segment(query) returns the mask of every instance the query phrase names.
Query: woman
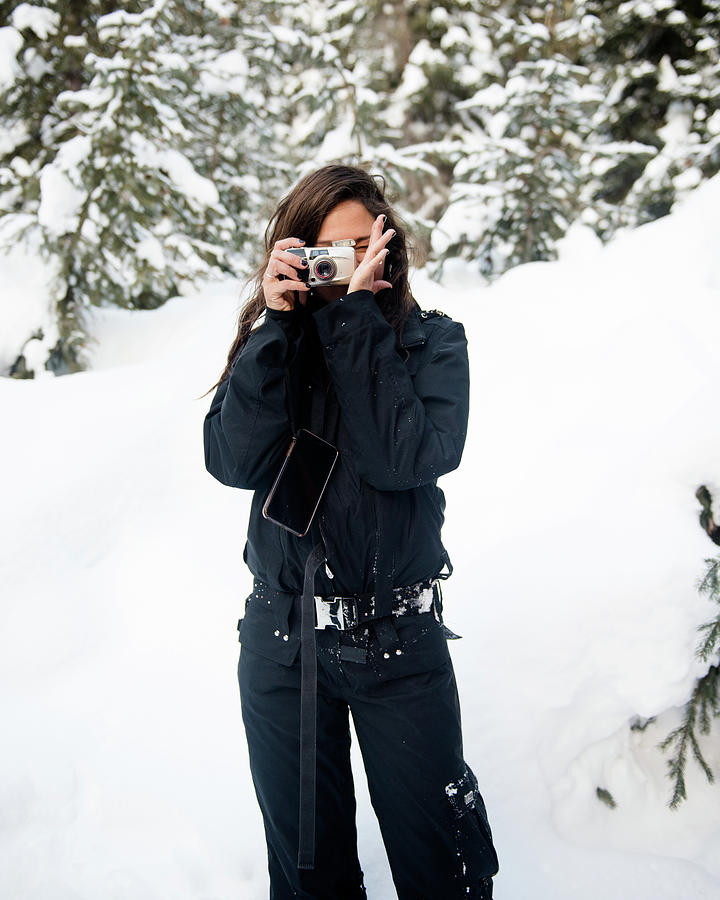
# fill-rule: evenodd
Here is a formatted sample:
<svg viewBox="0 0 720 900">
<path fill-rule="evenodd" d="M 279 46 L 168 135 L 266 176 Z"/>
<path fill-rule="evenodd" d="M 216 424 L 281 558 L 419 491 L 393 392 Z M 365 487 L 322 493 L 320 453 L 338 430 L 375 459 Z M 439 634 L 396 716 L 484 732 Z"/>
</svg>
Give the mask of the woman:
<svg viewBox="0 0 720 900">
<path fill-rule="evenodd" d="M 352 716 L 396 889 L 400 900 L 490 899 L 498 864 L 485 809 L 474 774 L 464 762 L 457 691 L 442 618 L 439 581 L 451 567 L 440 537 L 445 501 L 436 479 L 459 465 L 465 439 L 469 394 L 466 343 L 463 327 L 442 314 L 421 312 L 410 292 L 405 234 L 376 180 L 360 168 L 329 165 L 305 176 L 280 204 L 265 233 L 266 257 L 256 276 L 255 293 L 241 311 L 238 333 L 203 426 L 207 471 L 226 485 L 254 490 L 244 560 L 256 578 L 240 624 L 239 686 L 252 775 L 265 826 L 272 899 L 299 897 L 346 900 L 366 897 L 357 851 L 348 711 Z M 263 505 L 297 427 L 306 427 L 338 448 L 339 457 L 308 534 L 300 538 L 262 516 Z M 332 246 L 334 241 L 355 246 L 355 268 L 349 283 L 310 288 L 300 273 L 307 264 L 292 248 Z"/>
</svg>

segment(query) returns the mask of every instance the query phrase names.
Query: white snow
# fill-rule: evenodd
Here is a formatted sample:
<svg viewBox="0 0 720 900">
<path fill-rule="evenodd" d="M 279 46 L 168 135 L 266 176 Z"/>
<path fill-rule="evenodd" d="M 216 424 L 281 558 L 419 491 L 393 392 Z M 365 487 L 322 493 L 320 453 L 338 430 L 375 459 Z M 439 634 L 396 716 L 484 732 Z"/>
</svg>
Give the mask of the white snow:
<svg viewBox="0 0 720 900">
<path fill-rule="evenodd" d="M 6 26 L 0 29 L 0 89 L 4 89 L 12 84 L 20 69 L 16 56 L 23 44 L 22 35 L 14 28 Z"/>
<path fill-rule="evenodd" d="M 0 267 L 3 273 L 3 285 L 0 295 L 0 369 L 5 374 L 16 358 L 20 349 L 32 334 L 42 330 L 44 340 L 34 339 L 26 343 L 23 350 L 28 366 L 34 369 L 37 377 L 54 377 L 41 366 L 57 339 L 56 319 L 52 314 L 52 299 L 49 295 L 48 286 L 55 272 L 55 265 L 40 260 L 35 243 L 38 237 L 36 232 L 34 242 L 16 240 L 10 253 L 0 252 Z M 10 223 L 7 216 L 0 233 L 1 238 Z"/>
<path fill-rule="evenodd" d="M 45 40 L 50 35 L 56 32 L 60 24 L 60 15 L 55 11 L 27 3 L 20 3 L 15 8 L 10 17 L 11 23 L 19 32 L 26 29 L 32 30 L 40 40 Z"/>
<path fill-rule="evenodd" d="M 138 163 L 149 168 L 159 168 L 166 169 L 173 183 L 192 205 L 199 209 L 219 204 L 218 189 L 210 179 L 200 175 L 186 156 L 179 151 L 169 147 L 158 146 L 135 131 L 130 137 L 130 143 Z"/>
<path fill-rule="evenodd" d="M 456 570 L 444 588 L 446 624 L 465 638 L 451 643 L 463 710 L 465 754 L 485 798 L 502 868 L 495 885 L 498 900 L 711 900 L 720 896 L 719 791 L 688 761 L 688 801 L 669 811 L 670 786 L 657 742 L 669 732 L 703 667 L 692 658 L 699 625 L 717 613 L 695 588 L 714 547 L 699 526 L 695 489 L 706 483 L 720 508 L 717 334 L 720 328 L 720 176 L 690 194 L 672 215 L 621 236 L 604 249 L 577 233 L 565 243 L 561 261 L 518 266 L 487 288 L 465 262 L 452 261 L 442 288 L 417 271 L 412 284 L 423 307 L 442 309 L 466 324 L 472 376 L 470 432 L 461 469 L 441 479 L 448 500 L 444 538 Z M 251 493 L 223 487 L 204 471 L 201 425 L 212 395 L 200 396 L 219 376 L 235 331 L 241 285 L 235 280 L 212 284 L 151 311 L 95 310 L 93 371 L 30 381 L 0 380 L 4 440 L 2 446 L 0 693 L 0 895 L 18 900 L 259 900 L 268 894 L 261 821 L 249 776 L 235 673 L 239 646 L 235 626 L 252 581 L 241 559 Z M 395 897 L 363 778 L 357 779 L 359 842 L 369 895 L 374 900 Z M 11 269 L 14 303 L 2 303 L 3 333 L 20 331 L 24 297 L 37 306 L 39 265 Z M 715 773 L 720 772 L 720 731 L 717 722 L 702 746 Z M 618 806 L 611 810 L 596 798 L 597 786 L 611 792 Z M 642 732 L 628 729 L 635 716 L 658 718 Z"/>
<path fill-rule="evenodd" d="M 225 92 L 232 92 L 241 95 L 247 86 L 248 64 L 246 56 L 238 50 L 234 50 L 217 55 L 219 56 L 213 60 L 211 71 L 206 70 L 201 73 L 201 80 L 204 90 L 212 94 L 221 94 Z"/>
<path fill-rule="evenodd" d="M 38 222 L 48 230 L 52 236 L 73 232 L 76 227 L 80 209 L 87 193 L 71 182 L 71 177 L 76 174 L 79 163 L 91 153 L 91 139 L 85 135 L 78 135 L 64 143 L 51 163 L 45 165 L 40 174 L 40 186 L 41 194 L 38 212 Z"/>
<path fill-rule="evenodd" d="M 659 74 L 658 89 L 669 92 L 677 91 L 680 87 L 680 80 L 669 56 L 665 54 L 661 59 L 658 68 Z"/>
</svg>

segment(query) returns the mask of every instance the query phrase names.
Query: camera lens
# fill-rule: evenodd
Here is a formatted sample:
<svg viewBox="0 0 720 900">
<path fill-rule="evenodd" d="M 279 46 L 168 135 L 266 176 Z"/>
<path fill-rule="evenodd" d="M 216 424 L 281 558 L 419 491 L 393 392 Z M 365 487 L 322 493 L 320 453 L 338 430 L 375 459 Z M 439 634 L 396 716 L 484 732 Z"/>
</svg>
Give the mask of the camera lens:
<svg viewBox="0 0 720 900">
<path fill-rule="evenodd" d="M 316 278 L 320 281 L 329 281 L 333 279 L 337 272 L 337 267 L 334 261 L 330 259 L 323 259 L 316 262 L 314 272 Z"/>
</svg>

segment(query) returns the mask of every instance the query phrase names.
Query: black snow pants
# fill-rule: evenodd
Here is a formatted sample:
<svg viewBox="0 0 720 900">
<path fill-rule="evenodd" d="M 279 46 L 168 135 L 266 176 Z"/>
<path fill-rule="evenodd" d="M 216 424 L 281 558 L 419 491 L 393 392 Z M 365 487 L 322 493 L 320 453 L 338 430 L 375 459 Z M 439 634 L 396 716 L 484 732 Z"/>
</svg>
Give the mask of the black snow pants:
<svg viewBox="0 0 720 900">
<path fill-rule="evenodd" d="M 349 712 L 353 720 L 365 768 L 373 807 L 377 816 L 399 900 L 490 900 L 498 863 L 485 807 L 475 776 L 463 759 L 460 711 L 454 672 L 442 626 L 433 612 L 396 616 L 345 631 L 328 628 L 317 631 L 317 745 L 316 848 L 314 869 L 297 869 L 299 802 L 300 658 L 289 645 L 288 622 L 296 618 L 297 609 L 273 611 L 256 584 L 255 603 L 249 603 L 240 626 L 241 650 L 237 673 L 254 785 L 264 821 L 268 852 L 271 900 L 299 897 L 317 900 L 353 900 L 366 897 L 356 844 L 355 801 L 350 759 Z"/>
</svg>

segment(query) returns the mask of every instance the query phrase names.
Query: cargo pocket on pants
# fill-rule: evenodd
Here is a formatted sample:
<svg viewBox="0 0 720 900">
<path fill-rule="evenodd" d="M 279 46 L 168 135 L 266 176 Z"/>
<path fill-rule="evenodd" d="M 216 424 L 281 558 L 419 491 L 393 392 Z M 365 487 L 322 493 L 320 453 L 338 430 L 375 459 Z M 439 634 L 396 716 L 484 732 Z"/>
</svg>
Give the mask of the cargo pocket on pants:
<svg viewBox="0 0 720 900">
<path fill-rule="evenodd" d="M 300 642 L 299 627 L 291 630 L 290 623 L 293 606 L 293 596 L 276 591 L 256 580 L 253 592 L 246 598 L 244 616 L 238 622 L 237 629 L 239 633 L 238 639 L 243 646 L 258 654 L 287 667 L 292 666 L 298 654 Z"/>
<path fill-rule="evenodd" d="M 479 791 L 476 776 L 466 764 L 464 774 L 459 780 L 446 786 L 445 791 L 452 808 L 459 868 L 458 876 L 462 881 L 465 891 L 465 896 L 486 900 L 492 897 L 492 884 L 490 880 L 500 869 L 485 806 L 483 799 Z"/>
</svg>

